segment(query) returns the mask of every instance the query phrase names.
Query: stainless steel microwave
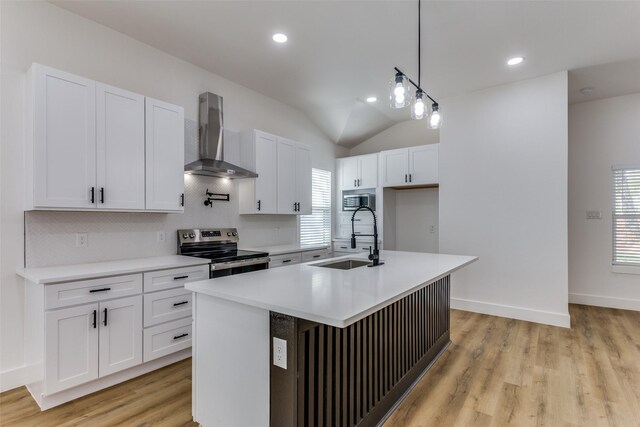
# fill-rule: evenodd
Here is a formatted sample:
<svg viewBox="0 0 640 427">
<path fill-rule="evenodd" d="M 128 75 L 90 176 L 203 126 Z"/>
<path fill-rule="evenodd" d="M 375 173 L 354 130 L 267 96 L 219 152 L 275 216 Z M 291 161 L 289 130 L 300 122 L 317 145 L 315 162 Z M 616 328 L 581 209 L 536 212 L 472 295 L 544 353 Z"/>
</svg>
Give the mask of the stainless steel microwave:
<svg viewBox="0 0 640 427">
<path fill-rule="evenodd" d="M 342 211 L 352 211 L 356 210 L 359 206 L 366 206 L 375 211 L 375 193 L 348 194 L 343 193 Z"/>
</svg>

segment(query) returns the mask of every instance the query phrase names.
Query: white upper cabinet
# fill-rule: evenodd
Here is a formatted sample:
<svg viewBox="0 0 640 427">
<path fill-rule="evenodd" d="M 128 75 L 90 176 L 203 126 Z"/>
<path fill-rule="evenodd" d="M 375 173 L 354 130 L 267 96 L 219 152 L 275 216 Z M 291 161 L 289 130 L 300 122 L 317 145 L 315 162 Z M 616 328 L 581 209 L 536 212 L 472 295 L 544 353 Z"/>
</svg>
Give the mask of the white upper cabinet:
<svg viewBox="0 0 640 427">
<path fill-rule="evenodd" d="M 242 133 L 240 150 L 241 166 L 258 174 L 258 178 L 241 180 L 239 184 L 240 214 L 277 214 L 277 194 L 276 190 L 277 184 L 277 136 L 256 130 Z"/>
<path fill-rule="evenodd" d="M 153 99 L 146 97 L 146 210 L 173 211 L 184 211 L 184 108 Z"/>
<path fill-rule="evenodd" d="M 150 99 L 137 94 L 38 64 L 33 64 L 28 73 L 27 124 L 25 209 L 94 210 L 183 212 L 184 175 L 184 113 L 182 107 Z"/>
<path fill-rule="evenodd" d="M 340 185 L 340 190 L 365 189 L 377 188 L 378 184 L 378 154 L 369 154 L 367 155 L 355 156 L 338 159 L 337 166 L 341 184 Z"/>
<path fill-rule="evenodd" d="M 278 137 L 277 140 L 277 209 L 278 213 L 288 213 L 295 214 L 297 211 L 296 186 L 296 170 L 295 166 L 296 160 L 296 142 L 287 139 Z"/>
<path fill-rule="evenodd" d="M 28 99 L 29 112 L 28 117 L 27 172 L 26 183 L 27 209 L 40 208 L 75 208 L 86 209 L 95 207 L 96 175 L 96 123 L 95 104 L 96 90 L 94 81 L 34 63 L 29 72 L 30 92 Z M 92 202 L 92 191 L 95 197 Z"/>
<path fill-rule="evenodd" d="M 254 179 L 243 179 L 239 184 L 239 214 L 302 214 L 311 213 L 311 149 L 295 141 L 256 130 L 241 133 L 240 166 L 257 173 L 258 177 Z"/>
<path fill-rule="evenodd" d="M 301 144 L 297 144 L 295 150 L 295 201 L 297 204 L 297 209 L 296 213 L 300 215 L 308 215 L 312 213 L 312 168 L 311 149 L 308 147 Z"/>
<path fill-rule="evenodd" d="M 126 210 L 143 210 L 145 206 L 145 171 L 143 166 L 145 161 L 145 101 L 143 96 L 99 83 L 96 85 L 97 115 L 97 175 L 96 198 L 97 206 L 102 208 Z"/>
<path fill-rule="evenodd" d="M 438 185 L 438 143 L 429 145 L 385 151 L 382 152 L 383 186 L 388 187 L 419 186 L 424 185 Z"/>
</svg>

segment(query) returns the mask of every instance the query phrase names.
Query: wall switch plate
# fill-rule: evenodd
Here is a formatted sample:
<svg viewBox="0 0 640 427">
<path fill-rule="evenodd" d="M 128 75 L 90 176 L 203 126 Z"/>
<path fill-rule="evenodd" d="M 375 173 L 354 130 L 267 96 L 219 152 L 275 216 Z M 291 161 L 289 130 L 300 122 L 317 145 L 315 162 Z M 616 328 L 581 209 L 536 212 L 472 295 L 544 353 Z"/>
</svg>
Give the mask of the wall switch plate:
<svg viewBox="0 0 640 427">
<path fill-rule="evenodd" d="M 286 370 L 287 368 L 287 341 L 285 340 L 274 337 L 273 340 L 273 364 Z"/>
<path fill-rule="evenodd" d="M 165 232 L 163 231 L 158 231 L 157 234 L 157 242 L 164 242 L 165 240 Z"/>
<path fill-rule="evenodd" d="M 588 210 L 590 211 L 586 211 L 586 218 L 589 219 L 602 219 L 602 212 L 600 211 L 592 210 Z"/>
<path fill-rule="evenodd" d="M 86 233 L 76 233 L 76 247 L 80 248 L 84 248 L 88 247 L 88 234 Z"/>
</svg>

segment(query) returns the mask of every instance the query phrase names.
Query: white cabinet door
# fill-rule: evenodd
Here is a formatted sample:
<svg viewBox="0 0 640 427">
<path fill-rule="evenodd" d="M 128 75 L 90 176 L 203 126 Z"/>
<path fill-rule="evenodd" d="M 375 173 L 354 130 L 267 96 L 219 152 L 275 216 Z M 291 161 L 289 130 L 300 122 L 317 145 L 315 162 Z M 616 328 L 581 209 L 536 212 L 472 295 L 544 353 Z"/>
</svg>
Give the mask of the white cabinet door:
<svg viewBox="0 0 640 427">
<path fill-rule="evenodd" d="M 145 156 L 145 105 L 143 96 L 97 82 L 96 86 L 97 144 L 97 208 L 116 209 L 145 209 L 145 174 L 144 170 Z"/>
<path fill-rule="evenodd" d="M 146 154 L 145 158 L 146 170 L 146 209 L 164 211 L 184 211 L 183 203 L 184 191 L 184 108 L 152 99 L 146 98 L 145 120 L 146 124 Z"/>
<path fill-rule="evenodd" d="M 438 144 L 425 145 L 427 146 L 413 147 L 408 149 L 409 169 L 409 181 L 410 185 L 429 184 L 438 184 Z"/>
<path fill-rule="evenodd" d="M 277 145 L 275 136 L 261 132 L 256 132 L 255 141 L 255 156 L 256 172 L 259 176 L 255 180 L 255 204 L 257 213 L 261 213 L 270 214 L 277 213 Z"/>
<path fill-rule="evenodd" d="M 51 394 L 98 378 L 98 304 L 91 304 L 45 312 L 45 369 L 44 394 Z"/>
<path fill-rule="evenodd" d="M 358 163 L 358 157 L 348 157 L 346 158 L 339 159 L 339 167 L 341 183 L 341 190 L 348 190 L 357 188 L 358 178 L 359 178 Z"/>
<path fill-rule="evenodd" d="M 100 311 L 98 317 L 100 321 L 99 348 L 99 375 L 102 377 L 142 363 L 142 295 L 132 297 L 122 298 L 100 303 Z"/>
<path fill-rule="evenodd" d="M 26 178 L 28 182 L 32 181 L 33 188 L 26 189 L 33 192 L 33 207 L 80 208 L 84 209 L 96 207 L 91 200 L 92 188 L 95 192 L 96 182 L 95 81 L 37 64 L 33 64 L 30 77 L 33 81 L 32 108 L 32 128 L 28 131 L 32 139 L 26 161 L 32 162 L 33 176 Z"/>
<path fill-rule="evenodd" d="M 359 175 L 358 188 L 364 188 L 368 189 L 372 188 L 376 188 L 378 184 L 378 155 L 376 154 L 367 155 L 359 156 Z"/>
<path fill-rule="evenodd" d="M 296 193 L 295 199 L 298 204 L 298 209 L 297 214 L 304 215 L 312 214 L 312 170 L 311 149 L 306 146 L 298 144 L 295 150 L 295 195 Z"/>
<path fill-rule="evenodd" d="M 297 185 L 296 180 L 296 161 L 297 155 L 295 142 L 287 139 L 278 137 L 277 140 L 277 211 L 281 214 L 296 214 L 296 208 L 297 196 L 296 189 Z"/>
<path fill-rule="evenodd" d="M 383 160 L 382 158 L 383 170 L 383 186 L 387 187 L 390 186 L 399 186 L 408 185 L 408 149 L 398 149 L 396 150 L 382 151 Z"/>
</svg>

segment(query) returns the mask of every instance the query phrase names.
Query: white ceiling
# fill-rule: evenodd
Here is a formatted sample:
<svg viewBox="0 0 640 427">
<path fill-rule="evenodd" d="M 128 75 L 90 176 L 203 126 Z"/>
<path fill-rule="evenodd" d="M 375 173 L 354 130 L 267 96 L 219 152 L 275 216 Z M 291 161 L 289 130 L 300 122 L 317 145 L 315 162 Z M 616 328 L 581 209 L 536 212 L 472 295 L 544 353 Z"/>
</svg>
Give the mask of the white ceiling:
<svg viewBox="0 0 640 427">
<path fill-rule="evenodd" d="M 417 80 L 417 1 L 204 1 L 64 1 L 55 4 L 304 111 L 333 141 L 350 147 L 396 123 L 409 119 L 409 109 L 391 110 L 388 105 L 388 84 L 395 65 Z M 513 81 L 600 64 L 640 58 L 640 2 L 581 1 L 565 2 L 509 1 L 424 2 L 422 8 L 423 88 L 438 99 Z M 524 54 L 526 62 L 515 68 L 505 66 L 506 58 Z M 280 46 L 271 40 L 273 32 L 285 32 L 290 42 Z M 363 99 L 371 95 L 379 97 L 377 104 L 366 104 Z"/>
<path fill-rule="evenodd" d="M 569 103 L 575 103 L 589 101 L 634 93 L 640 93 L 640 58 L 632 60 L 605 64 L 573 70 L 569 72 Z M 582 94 L 579 90 L 583 88 L 593 88 L 592 92 L 588 94 Z"/>
</svg>

